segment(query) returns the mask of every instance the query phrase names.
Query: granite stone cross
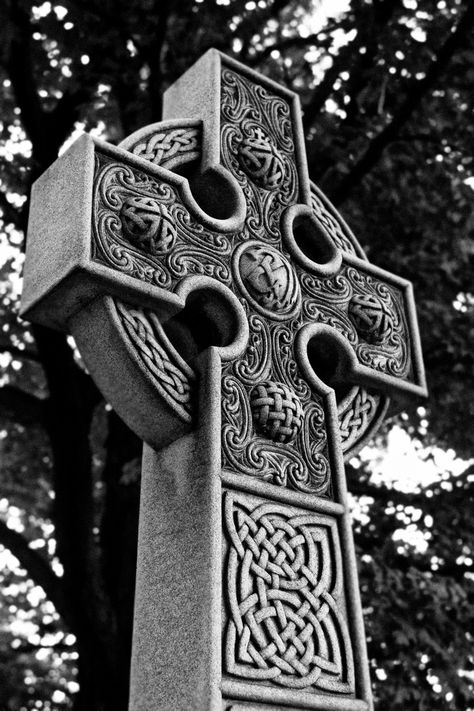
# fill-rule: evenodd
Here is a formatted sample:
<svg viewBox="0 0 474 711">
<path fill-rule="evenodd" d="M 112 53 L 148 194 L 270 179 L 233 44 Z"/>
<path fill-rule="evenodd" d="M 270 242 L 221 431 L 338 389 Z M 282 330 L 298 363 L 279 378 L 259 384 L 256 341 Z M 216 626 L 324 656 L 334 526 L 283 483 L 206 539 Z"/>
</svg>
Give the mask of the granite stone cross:
<svg viewBox="0 0 474 711">
<path fill-rule="evenodd" d="M 90 373 L 115 409 L 144 442 L 130 709 L 134 711 L 315 709 L 365 711 L 372 708 L 367 659 L 343 464 L 377 428 L 390 402 L 426 393 L 411 284 L 369 263 L 356 239 L 330 203 L 308 179 L 298 98 L 293 93 L 211 49 L 165 93 L 165 121 L 139 130 L 116 147 L 84 135 L 34 184 L 26 261 L 23 312 L 29 319 L 72 333 Z"/>
</svg>

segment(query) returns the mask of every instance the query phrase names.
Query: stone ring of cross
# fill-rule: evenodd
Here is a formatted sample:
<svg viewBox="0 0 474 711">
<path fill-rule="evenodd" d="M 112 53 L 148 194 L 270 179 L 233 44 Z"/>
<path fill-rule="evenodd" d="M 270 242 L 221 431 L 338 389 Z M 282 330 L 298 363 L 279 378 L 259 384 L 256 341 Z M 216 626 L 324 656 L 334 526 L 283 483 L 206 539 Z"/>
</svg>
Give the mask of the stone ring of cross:
<svg viewBox="0 0 474 711">
<path fill-rule="evenodd" d="M 91 374 L 112 406 L 144 441 L 130 709 L 262 709 L 279 708 L 369 711 L 372 701 L 343 464 L 375 433 L 389 407 L 399 408 L 408 397 L 424 397 L 426 390 L 411 283 L 370 264 L 350 228 L 308 177 L 298 97 L 290 91 L 211 49 L 165 93 L 164 121 L 139 130 L 116 147 L 84 135 L 36 182 L 32 193 L 22 312 L 31 320 L 71 333 Z"/>
</svg>

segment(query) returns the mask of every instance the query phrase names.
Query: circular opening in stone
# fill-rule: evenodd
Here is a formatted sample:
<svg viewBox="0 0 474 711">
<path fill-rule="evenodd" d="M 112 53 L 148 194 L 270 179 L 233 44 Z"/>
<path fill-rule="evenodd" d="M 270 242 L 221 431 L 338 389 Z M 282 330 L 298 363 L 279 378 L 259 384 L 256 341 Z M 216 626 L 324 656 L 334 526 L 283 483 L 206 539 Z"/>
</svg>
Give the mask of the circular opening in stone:
<svg viewBox="0 0 474 711">
<path fill-rule="evenodd" d="M 195 164 L 194 168 L 189 168 L 184 175 L 187 179 L 193 196 L 200 208 L 208 215 L 213 218 L 222 220 L 230 218 L 236 214 L 239 205 L 236 193 L 235 188 L 226 177 L 219 172 L 210 169 L 203 173 L 199 170 L 199 166 Z"/>
<path fill-rule="evenodd" d="M 308 359 L 313 370 L 317 377 L 327 385 L 334 389 L 337 402 L 340 402 L 349 392 L 353 386 L 348 383 L 341 382 L 336 379 L 336 373 L 341 360 L 343 356 L 341 348 L 336 340 L 327 335 L 320 334 L 314 337 L 309 341 L 307 349 Z"/>
<path fill-rule="evenodd" d="M 187 296 L 185 309 L 162 325 L 168 337 L 183 358 L 188 362 L 192 361 L 198 354 L 211 346 L 224 347 L 231 345 L 237 338 L 239 327 L 238 317 L 232 304 L 218 290 L 206 289 L 198 289 Z"/>
<path fill-rule="evenodd" d="M 297 246 L 306 258 L 320 265 L 328 263 L 334 258 L 334 248 L 323 228 L 318 224 L 317 220 L 306 215 L 300 215 L 295 218 L 293 225 L 293 235 Z"/>
</svg>

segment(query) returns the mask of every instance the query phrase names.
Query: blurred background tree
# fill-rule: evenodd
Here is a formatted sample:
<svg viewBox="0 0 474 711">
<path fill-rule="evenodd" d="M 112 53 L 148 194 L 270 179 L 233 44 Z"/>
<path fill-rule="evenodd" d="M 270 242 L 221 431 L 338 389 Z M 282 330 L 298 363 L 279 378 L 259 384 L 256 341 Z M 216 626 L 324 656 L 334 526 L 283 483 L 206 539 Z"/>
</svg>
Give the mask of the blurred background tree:
<svg viewBox="0 0 474 711">
<path fill-rule="evenodd" d="M 460 0 L 90 0 L 33 3 L 28 0 L 3 0 L 0 9 L 0 283 L 1 287 L 0 380 L 0 579 L 3 597 L 0 615 L 0 709 L 126 710 L 136 547 L 140 443 L 102 400 L 67 337 L 18 320 L 22 257 L 30 185 L 80 131 L 89 131 L 115 143 L 139 127 L 160 119 L 163 91 L 211 45 L 295 90 L 302 99 L 311 178 L 328 194 L 349 222 L 373 262 L 414 282 L 430 392 L 430 401 L 401 415 L 348 468 L 377 711 L 460 710 L 473 708 L 473 477 L 471 437 L 474 430 L 472 274 L 474 104 L 474 3 Z"/>
</svg>

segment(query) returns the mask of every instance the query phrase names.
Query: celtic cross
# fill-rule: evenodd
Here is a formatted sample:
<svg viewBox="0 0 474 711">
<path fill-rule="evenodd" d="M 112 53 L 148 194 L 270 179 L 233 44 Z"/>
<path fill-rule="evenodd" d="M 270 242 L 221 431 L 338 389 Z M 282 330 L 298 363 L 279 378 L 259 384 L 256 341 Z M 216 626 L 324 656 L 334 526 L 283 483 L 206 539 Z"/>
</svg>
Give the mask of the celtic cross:
<svg viewBox="0 0 474 711">
<path fill-rule="evenodd" d="M 139 130 L 116 147 L 84 135 L 37 181 L 33 189 L 25 274 L 24 312 L 30 319 L 72 333 L 90 372 L 116 410 L 145 443 L 144 447 L 130 708 L 134 711 L 281 708 L 359 711 L 371 709 L 370 687 L 343 463 L 376 430 L 391 399 L 426 393 L 411 286 L 408 282 L 370 264 L 348 226 L 308 178 L 298 100 L 293 93 L 211 49 L 165 95 L 165 121 Z"/>
</svg>

